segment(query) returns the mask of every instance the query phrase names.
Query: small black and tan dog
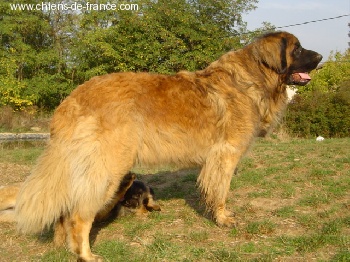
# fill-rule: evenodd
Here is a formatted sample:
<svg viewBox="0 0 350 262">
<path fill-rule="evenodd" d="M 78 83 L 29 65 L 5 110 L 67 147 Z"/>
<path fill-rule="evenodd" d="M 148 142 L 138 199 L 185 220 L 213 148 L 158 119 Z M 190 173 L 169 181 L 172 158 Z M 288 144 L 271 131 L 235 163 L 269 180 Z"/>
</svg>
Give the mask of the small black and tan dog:
<svg viewBox="0 0 350 262">
<path fill-rule="evenodd" d="M 161 209 L 159 205 L 155 202 L 153 189 L 142 182 L 137 180 L 135 180 L 131 186 L 127 191 L 124 196 L 124 199 L 120 202 L 121 206 L 128 208 L 135 211 L 140 214 L 149 212 L 154 211 L 160 211 Z"/>
<path fill-rule="evenodd" d="M 95 221 L 99 222 L 125 215 L 127 213 L 133 213 L 137 215 L 141 215 L 146 214 L 153 211 L 161 211 L 160 206 L 156 202 L 154 197 L 154 193 L 153 189 L 141 181 L 136 180 L 136 174 L 130 172 L 123 180 L 118 190 L 115 195 L 115 199 L 118 199 L 117 204 L 113 205 L 111 210 L 106 210 L 98 213 L 95 219 Z"/>
</svg>

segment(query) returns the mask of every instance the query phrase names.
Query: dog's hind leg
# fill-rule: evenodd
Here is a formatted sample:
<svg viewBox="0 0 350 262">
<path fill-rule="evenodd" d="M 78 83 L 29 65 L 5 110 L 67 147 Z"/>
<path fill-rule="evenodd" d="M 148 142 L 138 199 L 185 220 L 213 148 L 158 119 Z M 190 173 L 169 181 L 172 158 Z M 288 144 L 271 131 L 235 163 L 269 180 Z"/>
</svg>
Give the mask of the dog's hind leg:
<svg viewBox="0 0 350 262">
<path fill-rule="evenodd" d="M 199 185 L 201 192 L 206 204 L 207 210 L 212 211 L 214 219 L 219 226 L 234 226 L 236 223 L 230 212 L 226 210 L 226 200 L 229 189 L 232 176 L 242 154 L 233 146 L 227 143 L 219 144 L 212 148 L 209 154 L 197 180 L 197 184 Z"/>
<path fill-rule="evenodd" d="M 69 217 L 69 215 L 61 216 L 59 220 L 56 222 L 54 230 L 54 242 L 55 246 L 61 246 L 65 244 L 66 240 L 71 251 L 79 256 L 79 261 L 101 261 L 100 257 L 91 254 L 89 243 L 89 234 L 93 220 L 102 220 L 108 216 L 111 210 L 115 205 L 125 194 L 125 193 L 132 184 L 136 177 L 136 175 L 132 173 L 128 173 L 124 178 L 120 184 L 117 191 L 114 186 L 119 183 L 111 183 L 107 190 L 104 197 L 107 201 L 105 205 L 102 205 L 101 209 L 96 216 L 93 216 L 94 212 L 84 213 L 86 218 L 90 214 L 90 219 L 81 219 L 81 216 L 77 215 Z"/>
<path fill-rule="evenodd" d="M 78 255 L 78 261 L 83 262 L 98 262 L 103 261 L 102 257 L 92 254 L 90 249 L 89 236 L 92 225 L 96 217 L 98 218 L 97 211 L 95 214 L 88 217 L 85 215 L 83 219 L 78 212 L 68 218 L 63 218 L 63 229 L 67 231 L 67 240 L 70 250 L 74 253 Z M 100 215 L 103 219 L 107 215 L 109 211 L 105 208 L 107 207 L 108 209 L 112 206 L 114 202 L 119 201 L 122 196 L 124 196 L 125 192 L 130 186 L 135 178 L 135 174 L 131 174 L 129 179 L 126 180 L 126 184 L 124 185 L 122 190 L 117 190 L 119 184 L 118 182 L 112 183 L 112 181 L 105 194 L 106 206 L 102 208 Z"/>
<path fill-rule="evenodd" d="M 68 231 L 67 228 L 65 218 L 62 216 L 56 223 L 54 229 L 54 245 L 57 247 L 63 246 L 66 242 L 66 236 Z"/>
<path fill-rule="evenodd" d="M 96 262 L 103 261 L 102 257 L 92 254 L 91 251 L 89 241 L 89 234 L 93 223 L 94 217 L 87 219 L 86 218 L 82 219 L 79 214 L 75 214 L 68 218 L 64 218 L 64 223 L 63 227 L 67 230 L 67 240 L 69 248 L 72 252 L 78 255 L 78 261 L 85 262 Z"/>
</svg>

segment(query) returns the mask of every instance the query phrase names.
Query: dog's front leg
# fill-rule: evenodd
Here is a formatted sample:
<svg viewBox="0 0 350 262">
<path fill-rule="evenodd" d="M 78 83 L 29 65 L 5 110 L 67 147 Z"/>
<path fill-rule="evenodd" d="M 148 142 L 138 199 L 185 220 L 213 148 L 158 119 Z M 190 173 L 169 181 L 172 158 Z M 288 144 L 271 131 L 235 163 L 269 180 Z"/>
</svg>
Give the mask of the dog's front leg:
<svg viewBox="0 0 350 262">
<path fill-rule="evenodd" d="M 210 151 L 208 155 L 205 163 L 201 171 L 197 181 L 206 204 L 207 210 L 211 211 L 216 222 L 220 226 L 235 226 L 235 221 L 230 212 L 226 210 L 225 202 L 229 191 L 231 179 L 233 174 L 242 154 L 242 153 L 233 146 L 227 143 L 215 145 Z"/>
</svg>

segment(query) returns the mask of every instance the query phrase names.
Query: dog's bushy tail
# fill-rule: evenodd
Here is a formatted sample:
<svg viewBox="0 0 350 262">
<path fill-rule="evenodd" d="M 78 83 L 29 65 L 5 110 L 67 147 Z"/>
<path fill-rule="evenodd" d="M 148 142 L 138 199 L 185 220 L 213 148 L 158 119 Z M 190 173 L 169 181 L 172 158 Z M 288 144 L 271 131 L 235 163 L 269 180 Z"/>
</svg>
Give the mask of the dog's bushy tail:
<svg viewBox="0 0 350 262">
<path fill-rule="evenodd" d="M 108 186 L 109 174 L 105 166 L 105 158 L 95 156 L 100 154 L 101 148 L 98 142 L 87 139 L 82 139 L 74 142 L 70 141 L 58 141 L 52 140 L 42 155 L 39 157 L 38 162 L 24 183 L 20 190 L 17 198 L 15 210 L 17 223 L 19 231 L 25 233 L 33 233 L 40 232 L 54 223 L 62 216 L 68 216 L 74 214 L 79 214 L 82 219 L 94 217 L 96 213 L 105 203 L 105 193 Z"/>
<path fill-rule="evenodd" d="M 68 168 L 67 163 L 60 153 L 60 150 L 51 145 L 49 145 L 41 156 L 39 157 L 38 162 L 20 189 L 16 202 L 15 211 L 18 230 L 24 233 L 35 233 L 41 231 L 46 227 L 50 226 L 54 221 L 58 220 L 61 215 L 71 208 L 69 205 L 69 194 L 67 186 L 67 176 Z"/>
</svg>

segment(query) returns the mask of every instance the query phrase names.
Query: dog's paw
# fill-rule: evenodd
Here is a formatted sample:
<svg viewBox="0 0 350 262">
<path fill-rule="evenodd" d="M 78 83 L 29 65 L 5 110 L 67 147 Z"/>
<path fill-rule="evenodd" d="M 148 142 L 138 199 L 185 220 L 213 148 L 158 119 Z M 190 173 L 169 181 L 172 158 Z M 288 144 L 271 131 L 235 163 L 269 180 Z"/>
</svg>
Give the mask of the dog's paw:
<svg viewBox="0 0 350 262">
<path fill-rule="evenodd" d="M 226 215 L 224 216 L 230 217 L 234 217 L 235 216 L 234 212 L 227 210 L 225 210 L 224 214 Z"/>
<path fill-rule="evenodd" d="M 101 256 L 95 255 L 90 256 L 92 257 L 87 258 L 79 257 L 77 260 L 77 262 L 103 262 L 103 258 Z"/>
<path fill-rule="evenodd" d="M 225 209 L 222 210 L 222 209 L 217 212 L 216 211 L 215 220 L 218 226 L 223 227 L 236 227 L 237 225 L 237 223 L 234 217 L 234 213 L 229 211 Z"/>
<path fill-rule="evenodd" d="M 216 217 L 216 222 L 218 226 L 223 227 L 230 227 L 232 228 L 237 226 L 237 222 L 236 221 L 233 217 L 229 216 L 221 216 L 217 218 Z"/>
</svg>

